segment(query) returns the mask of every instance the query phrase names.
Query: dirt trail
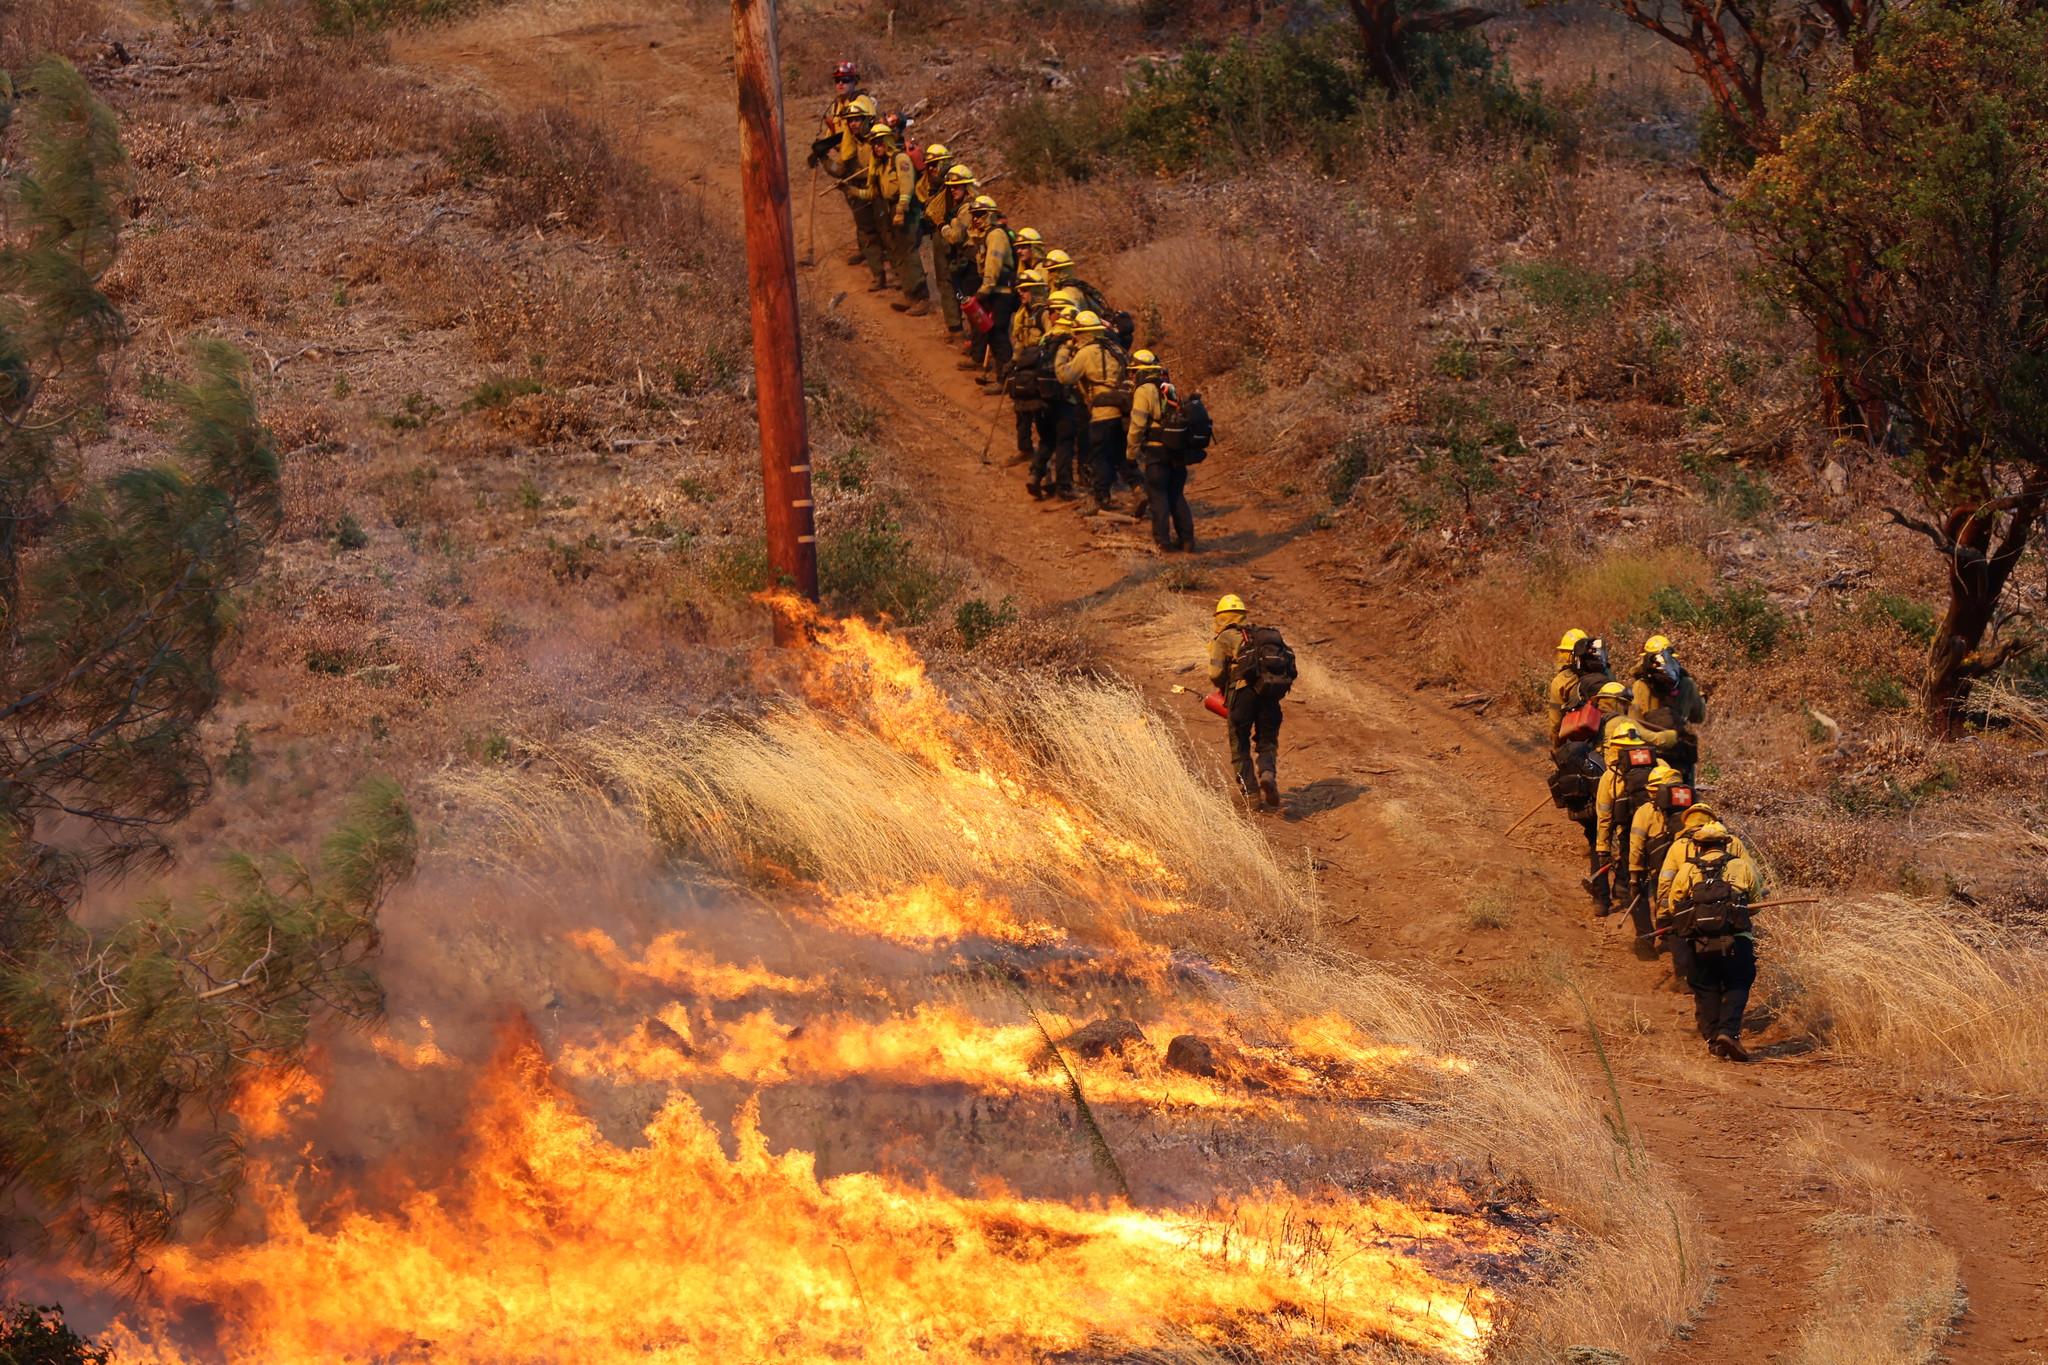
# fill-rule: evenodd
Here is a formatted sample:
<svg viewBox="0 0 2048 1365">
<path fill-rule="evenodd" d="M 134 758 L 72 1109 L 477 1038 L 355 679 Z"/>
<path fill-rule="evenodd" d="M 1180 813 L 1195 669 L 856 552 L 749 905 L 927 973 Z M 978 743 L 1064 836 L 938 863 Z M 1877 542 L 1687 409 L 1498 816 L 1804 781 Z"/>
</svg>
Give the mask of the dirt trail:
<svg viewBox="0 0 2048 1365">
<path fill-rule="evenodd" d="M 1969 1306 L 1950 1351 L 1959 1362 L 2048 1361 L 2048 1199 L 2023 1166 L 2034 1146 L 2021 1116 L 1993 1106 L 1920 1101 L 1873 1087 L 1855 1067 L 1777 1047 L 1772 1060 L 1744 1069 L 1710 1062 L 1691 1030 L 1689 999 L 1671 988 L 1667 966 L 1634 961 L 1625 944 L 1626 918 L 1593 922 L 1576 883 L 1584 868 L 1578 831 L 1543 813 L 1509 841 L 1499 833 L 1543 795 L 1538 744 L 1414 691 L 1397 642 L 1377 638 L 1372 602 L 1347 586 L 1325 539 L 1235 481 L 1228 436 L 1192 486 L 1206 579 L 1242 591 L 1304 647 L 1305 677 L 1288 712 L 1281 765 L 1288 809 L 1275 837 L 1316 860 L 1348 937 L 1375 956 L 1421 964 L 1484 999 L 1546 1018 L 1594 1085 L 1605 1087 L 1577 1004 L 1555 977 L 1579 981 L 1605 1032 L 1626 1117 L 1687 1186 L 1718 1246 L 1721 1285 L 1692 1328 L 1658 1357 L 1672 1362 L 1774 1359 L 1795 1344 L 1825 1255 L 1811 1224 L 1828 1207 L 1794 1184 L 1774 1154 L 1788 1135 L 1816 1125 L 1845 1150 L 1897 1168 L 1938 1235 L 1961 1256 Z M 1170 682 L 1197 683 L 1206 617 L 1198 605 L 1163 610 L 1146 527 L 1089 523 L 1064 504 L 1032 504 L 1003 460 L 1011 445 L 1008 417 L 960 371 L 936 321 L 900 318 L 844 258 L 850 229 L 837 199 L 819 203 L 812 299 L 850 321 L 869 401 L 958 543 L 1003 589 L 1045 607 L 1096 610 L 1117 625 L 1123 671 L 1166 705 Z M 632 128 L 657 172 L 705 191 L 710 212 L 736 221 L 733 120 L 706 115 L 728 107 L 731 59 L 722 24 L 624 16 L 580 20 L 560 6 L 506 13 L 408 41 L 401 59 L 514 106 L 567 102 Z M 1468 926 L 1468 899 L 1488 892 L 1514 906 L 1506 928 L 1483 932 Z M 795 203 L 799 252 L 811 204 L 800 180 Z M 998 423 L 989 465 L 977 458 L 992 421 Z M 1206 739 L 1211 721 L 1190 709 L 1188 725 Z M 805 136 L 808 110 L 791 108 L 794 135 Z"/>
</svg>

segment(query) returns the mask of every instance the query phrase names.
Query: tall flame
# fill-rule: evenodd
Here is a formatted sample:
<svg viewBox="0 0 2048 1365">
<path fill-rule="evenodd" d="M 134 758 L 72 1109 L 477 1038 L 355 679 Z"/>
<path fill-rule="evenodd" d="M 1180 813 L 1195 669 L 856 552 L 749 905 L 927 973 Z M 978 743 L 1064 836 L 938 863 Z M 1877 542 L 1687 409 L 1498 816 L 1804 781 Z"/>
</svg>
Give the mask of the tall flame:
<svg viewBox="0 0 2048 1365">
<path fill-rule="evenodd" d="M 1491 1292 L 1442 1280 L 1409 1252 L 1417 1240 L 1457 1238 L 1474 1247 L 1504 1247 L 1501 1233 L 1473 1220 L 1369 1198 L 1321 1201 L 1276 1191 L 1190 1212 L 1074 1206 L 987 1189 L 971 1197 L 860 1172 L 819 1180 L 807 1153 L 772 1153 L 751 1105 L 736 1117 L 732 1157 L 691 1099 L 674 1095 L 646 1127 L 642 1147 L 614 1146 L 552 1083 L 538 1047 L 529 1036 L 511 1043 L 487 1076 L 464 1175 L 456 1189 L 415 1194 L 392 1216 L 350 1212 L 315 1230 L 281 1187 L 262 1190 L 269 1236 L 258 1244 L 210 1255 L 173 1247 L 152 1270 L 163 1316 L 121 1326 L 109 1337 L 120 1365 L 170 1365 L 199 1360 L 168 1346 L 180 1309 L 231 1306 L 214 1358 L 238 1365 L 415 1359 L 482 1365 L 510 1360 L 612 1362 L 907 1360 L 1026 1362 L 1104 1342 L 1142 1349 L 1175 1330 L 1260 1348 L 1384 1337 L 1430 1348 L 1455 1361 L 1480 1358 Z"/>
<path fill-rule="evenodd" d="M 328 1163 L 256 1172 L 251 1185 L 262 1234 L 171 1246 L 150 1269 L 147 1299 L 108 1333 L 119 1365 L 435 1362 L 1037 1361 L 1212 1345 L 1231 1352 L 1340 1360 L 1362 1339 L 1385 1339 L 1456 1361 L 1482 1359 L 1495 1304 L 1494 1264 L 1526 1255 L 1526 1235 L 1487 1220 L 1331 1186 L 1328 1166 L 1275 1159 L 1358 1120 L 1394 1079 L 1462 1065 L 1375 1042 L 1343 1016 L 1268 1008 L 1240 1018 L 1242 977 L 1169 951 L 1153 928 L 1168 916 L 1216 916 L 1160 854 L 1065 799 L 1004 734 L 948 703 L 907 644 L 863 624 L 806 618 L 816 640 L 801 682 L 816 711 L 789 723 L 844 728 L 932 785 L 939 823 L 969 852 L 955 881 L 928 874 L 855 891 L 802 885 L 793 905 L 723 904 L 705 934 L 671 926 L 632 949 L 593 925 L 568 940 L 607 972 L 609 993 L 550 1063 L 531 1028 L 517 1025 L 478 1080 L 457 1175 L 435 1178 L 399 1162 L 371 1187 L 386 1197 L 327 1196 Z M 898 1162 L 821 1178 L 812 1155 L 771 1144 L 760 1110 L 810 1123 L 848 1097 L 877 1150 L 923 1140 L 915 1122 L 891 1127 L 895 1095 L 922 1087 L 961 1087 L 1055 1129 L 1091 1130 L 1099 1161 L 1118 1162 L 1095 1111 L 1131 1142 L 1137 1189 L 1176 1194 L 1078 1203 L 1034 1193 L 1038 1167 L 977 1159 L 975 1143 L 909 1157 L 900 1167 L 948 1172 L 920 1183 L 888 1173 Z M 297 1083 L 258 1079 L 235 1104 L 252 1135 L 285 1134 Z M 458 1066 L 422 1017 L 419 1043 L 373 1037 L 374 1056 L 409 1071 Z M 651 1103 L 639 1144 L 621 1145 L 564 1088 L 572 1083 L 602 1116 Z M 1072 1019 L 1116 1021 L 1102 1047 L 1072 1042 Z M 1256 1151 L 1263 1175 L 1230 1180 L 1227 1153 Z M 712 950 L 728 940 L 789 953 L 783 962 Z M 729 1149 L 699 1104 L 723 1113 L 739 1091 Z M 762 867 L 787 892 L 792 874 Z"/>
</svg>

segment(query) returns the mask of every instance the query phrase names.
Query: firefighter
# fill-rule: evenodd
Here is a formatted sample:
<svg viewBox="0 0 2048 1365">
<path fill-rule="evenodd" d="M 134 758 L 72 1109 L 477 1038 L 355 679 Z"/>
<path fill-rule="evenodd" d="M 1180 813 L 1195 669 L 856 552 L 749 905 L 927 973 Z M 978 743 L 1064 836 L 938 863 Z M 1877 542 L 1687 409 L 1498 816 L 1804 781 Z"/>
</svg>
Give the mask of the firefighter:
<svg viewBox="0 0 2048 1365">
<path fill-rule="evenodd" d="M 1021 270 L 1018 277 L 1020 303 L 1011 325 L 1011 360 L 1003 379 L 1015 411 L 1017 453 L 1010 464 L 1030 462 L 1033 472 L 1026 489 L 1035 499 L 1044 496 L 1042 476 L 1054 446 L 1056 428 L 1040 377 L 1049 373 L 1049 283 L 1043 270 L 1034 267 Z"/>
<path fill-rule="evenodd" d="M 1132 354 L 1130 364 L 1134 385 L 1126 442 L 1127 456 L 1142 470 L 1155 545 L 1163 552 L 1194 550 L 1192 512 L 1185 495 L 1189 466 L 1163 441 L 1165 424 L 1179 401 L 1166 370 L 1153 351 L 1140 349 Z"/>
<path fill-rule="evenodd" d="M 1557 743 L 1560 724 L 1565 714 L 1591 700 L 1601 686 L 1612 680 L 1603 644 L 1582 629 L 1572 628 L 1564 632 L 1557 645 L 1554 675 L 1548 686 L 1549 737 L 1554 747 Z"/>
<path fill-rule="evenodd" d="M 1698 683 L 1677 659 L 1668 637 L 1654 634 L 1645 641 L 1633 682 L 1630 712 L 1642 725 L 1673 735 L 1671 743 L 1662 750 L 1665 760 L 1681 771 L 1689 785 L 1695 780 L 1699 753 L 1697 728 L 1705 723 L 1707 713 Z"/>
<path fill-rule="evenodd" d="M 878 115 L 878 108 L 872 97 L 861 93 L 850 100 L 840 122 L 842 139 L 827 160 L 828 171 L 838 182 L 855 224 L 856 249 L 848 264 L 866 264 L 873 278 L 870 293 L 886 289 L 884 244 L 869 184 L 872 174 L 872 151 L 869 138 L 870 125 Z"/>
<path fill-rule="evenodd" d="M 867 192 L 875 207 L 877 226 L 903 298 L 892 302 L 893 309 L 922 317 L 931 312 L 912 219 L 916 173 L 912 159 L 903 149 L 893 120 L 884 118 L 873 121 L 870 131 L 870 176 Z"/>
<path fill-rule="evenodd" d="M 1017 268 L 1009 230 L 1002 224 L 998 204 L 985 194 L 970 201 L 967 237 L 977 268 L 974 295 L 991 322 L 987 332 L 977 331 L 971 336 L 969 359 L 961 364 L 963 369 L 980 370 L 991 354 L 998 375 L 1010 364 L 1011 352 L 1010 323 L 1018 302 L 1016 291 Z"/>
<path fill-rule="evenodd" d="M 1095 311 L 1082 311 L 1071 323 L 1077 341 L 1056 361 L 1056 379 L 1075 388 L 1086 409 L 1086 438 L 1083 444 L 1091 483 L 1092 503 L 1087 512 L 1091 516 L 1108 510 L 1113 483 L 1124 455 L 1123 436 L 1124 411 L 1118 395 L 1125 377 L 1125 359 L 1107 337 L 1107 326 Z"/>
<path fill-rule="evenodd" d="M 1013 235 L 1013 243 L 1019 270 L 1043 266 L 1045 249 L 1042 234 L 1034 227 L 1021 227 Z"/>
<path fill-rule="evenodd" d="M 1592 884 L 1624 880 L 1634 811 L 1647 797 L 1647 780 L 1655 761 L 1655 749 L 1642 731 L 1623 714 L 1610 721 L 1602 736 L 1603 769 L 1595 797 L 1596 829 L 1593 857 Z M 1600 916 L 1613 912 L 1612 901 L 1595 891 L 1596 902 L 1608 901 Z M 1613 875 L 1623 869 L 1624 876 Z"/>
<path fill-rule="evenodd" d="M 1235 594 L 1225 594 L 1216 604 L 1208 664 L 1209 679 L 1225 696 L 1231 765 L 1244 795 L 1271 812 L 1282 805 L 1276 776 L 1278 739 L 1282 721 L 1281 703 L 1296 675 L 1294 656 L 1276 629 L 1251 625 L 1245 603 Z"/>
<path fill-rule="evenodd" d="M 1047 302 L 1045 347 L 1048 367 L 1042 376 L 1053 440 L 1049 466 L 1042 468 L 1034 463 L 1033 478 L 1041 493 L 1070 503 L 1077 498 L 1073 478 L 1079 444 L 1085 424 L 1085 414 L 1073 389 L 1057 380 L 1058 365 L 1076 342 L 1071 329 L 1075 312 L 1055 300 Z"/>
<path fill-rule="evenodd" d="M 1632 813 L 1625 866 L 1617 866 L 1635 932 L 1635 953 L 1647 961 L 1657 956 L 1656 914 L 1659 907 L 1659 877 L 1667 854 L 1692 804 L 1692 789 L 1677 769 L 1660 760 L 1653 765 L 1647 779 L 1647 797 Z"/>
<path fill-rule="evenodd" d="M 1080 295 L 1079 307 L 1096 312 L 1105 319 L 1112 313 L 1105 294 L 1075 274 L 1077 263 L 1069 253 L 1060 249 L 1050 249 L 1044 253 L 1044 264 L 1055 290 L 1073 289 Z"/>
<path fill-rule="evenodd" d="M 1727 825 L 1713 804 L 1696 796 L 1683 815 L 1660 865 L 1651 865 L 1657 881 L 1652 893 L 1653 912 L 1660 917 L 1669 915 L 1671 898 L 1670 889 L 1678 868 L 1683 864 L 1691 849 L 1694 835 L 1708 824 Z M 1732 848 L 1745 859 L 1750 856 L 1741 839 L 1733 834 L 1731 829 Z"/>
<path fill-rule="evenodd" d="M 841 149 L 849 133 L 849 121 L 859 101 L 863 99 L 857 65 L 850 61 L 842 61 L 836 64 L 834 75 L 834 97 L 821 121 L 818 138 L 814 139 L 808 161 L 814 167 L 823 166 L 836 179 L 850 172 L 853 167 L 841 164 Z M 846 261 L 850 265 L 861 265 L 865 259 L 859 245 Z M 865 118 L 874 112 L 873 102 L 869 99 L 867 113 L 862 119 L 863 132 L 854 135 L 857 139 L 864 134 Z"/>
<path fill-rule="evenodd" d="M 1553 803 L 1583 830 L 1589 861 L 1589 875 L 1583 883 L 1598 918 L 1610 913 L 1612 881 L 1598 852 L 1596 794 L 1604 766 L 1599 745 L 1600 725 L 1579 724 L 1568 734 L 1563 729 L 1564 719 L 1595 698 L 1608 681 L 1604 649 L 1588 632 L 1574 628 L 1563 633 L 1556 647 L 1556 670 L 1548 688 L 1549 731 L 1553 769 L 1547 781 Z"/>
<path fill-rule="evenodd" d="M 917 251 L 928 238 L 931 243 L 931 262 L 928 277 L 928 290 L 937 298 L 948 332 L 957 333 L 962 329 L 957 298 L 951 282 L 953 262 L 941 232 L 954 210 L 952 173 L 960 169 L 967 187 L 973 184 L 972 172 L 955 165 L 952 153 L 945 144 L 934 142 L 925 149 L 925 166 L 913 186 L 913 214 Z M 963 191 L 962 206 L 965 194 L 972 193 L 970 188 Z"/>
<path fill-rule="evenodd" d="M 1685 979 L 1693 993 L 1696 1028 L 1714 1056 L 1739 1063 L 1751 1060 L 1740 1041 L 1748 997 L 1756 976 L 1757 964 L 1749 907 L 1764 897 L 1762 874 L 1724 824 L 1709 821 L 1693 829 L 1683 854 L 1675 845 L 1671 856 L 1679 858 L 1670 887 L 1670 934 L 1684 945 L 1674 949 L 1675 961 L 1682 959 Z"/>
</svg>

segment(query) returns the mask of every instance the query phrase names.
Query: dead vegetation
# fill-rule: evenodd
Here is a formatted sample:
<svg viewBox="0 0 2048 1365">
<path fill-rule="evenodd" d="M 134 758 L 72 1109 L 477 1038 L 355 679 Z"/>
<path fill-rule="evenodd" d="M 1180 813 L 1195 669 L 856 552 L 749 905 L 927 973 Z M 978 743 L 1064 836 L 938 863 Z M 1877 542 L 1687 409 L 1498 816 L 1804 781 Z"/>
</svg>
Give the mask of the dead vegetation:
<svg viewBox="0 0 2048 1365">
<path fill-rule="evenodd" d="M 1802 1323 L 1797 1345 L 1787 1358 L 1796 1365 L 1923 1365 L 1943 1357 L 1943 1345 L 1968 1304 L 1957 1255 L 1928 1226 L 1895 1171 L 1841 1149 L 1814 1130 L 1793 1137 L 1781 1155 L 1798 1192 L 1831 1206 L 1814 1224 L 1822 1256 L 1811 1316 Z"/>
</svg>

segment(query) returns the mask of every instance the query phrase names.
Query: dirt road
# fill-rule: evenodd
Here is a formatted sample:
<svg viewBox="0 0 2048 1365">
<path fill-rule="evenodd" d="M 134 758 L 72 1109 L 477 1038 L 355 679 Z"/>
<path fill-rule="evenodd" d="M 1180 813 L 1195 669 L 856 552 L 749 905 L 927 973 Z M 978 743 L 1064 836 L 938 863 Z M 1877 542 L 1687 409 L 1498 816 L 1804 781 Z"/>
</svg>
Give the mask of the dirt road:
<svg viewBox="0 0 2048 1365">
<path fill-rule="evenodd" d="M 1330 539 L 1236 481 L 1228 433 L 1193 481 L 1203 589 L 1177 597 L 1163 590 L 1145 527 L 1085 521 L 1066 505 L 1029 501 L 1020 470 L 1004 468 L 1009 420 L 999 419 L 992 464 L 977 459 L 997 404 L 961 373 L 936 321 L 901 318 L 845 263 L 846 215 L 831 200 L 820 211 L 819 261 L 807 283 L 814 302 L 844 315 L 862 344 L 845 347 L 896 455 L 968 556 L 1005 590 L 1042 607 L 1091 612 L 1111 626 L 1122 671 L 1167 707 L 1172 682 L 1198 683 L 1209 598 L 1238 590 L 1298 643 L 1306 672 L 1285 724 L 1282 770 L 1287 806 L 1274 837 L 1315 860 L 1349 938 L 1371 955 L 1417 963 L 1500 1007 L 1525 1010 L 1581 1061 L 1589 1084 L 1603 1087 L 1582 1008 L 1563 980 L 1579 983 L 1614 1059 L 1625 1118 L 1681 1177 L 1714 1237 L 1722 1283 L 1695 1323 L 1658 1358 L 1673 1361 L 1760 1361 L 1789 1353 L 1816 1300 L 1829 1249 L 1813 1225 L 1829 1205 L 1779 1156 L 1788 1137 L 1816 1127 L 1846 1152 L 1895 1167 L 1911 1202 L 1961 1259 L 1969 1303 L 1949 1351 L 1960 1362 L 2048 1360 L 2048 1197 L 2026 1163 L 2039 1160 L 2038 1133 L 2015 1106 L 1920 1099 L 1883 1088 L 1878 1077 L 1765 1033 L 1765 1061 L 1745 1069 L 1711 1062 L 1691 1030 L 1689 999 L 1671 987 L 1667 966 L 1630 957 L 1625 918 L 1594 922 L 1576 883 L 1583 867 L 1578 831 L 1546 811 L 1508 840 L 1500 832 L 1543 796 L 1541 751 L 1518 719 L 1498 725 L 1412 688 L 1415 663 L 1374 629 L 1376 600 L 1346 582 Z M 706 115 L 729 102 L 730 54 L 723 24 L 671 18 L 580 19 L 576 7 L 521 9 L 411 40 L 400 59 L 515 106 L 568 102 L 635 129 L 656 172 L 705 190 L 712 211 L 736 222 L 733 119 Z M 1203 743 L 1222 736 L 1190 703 L 1186 723 Z M 808 207 L 798 187 L 799 250 Z"/>
</svg>

